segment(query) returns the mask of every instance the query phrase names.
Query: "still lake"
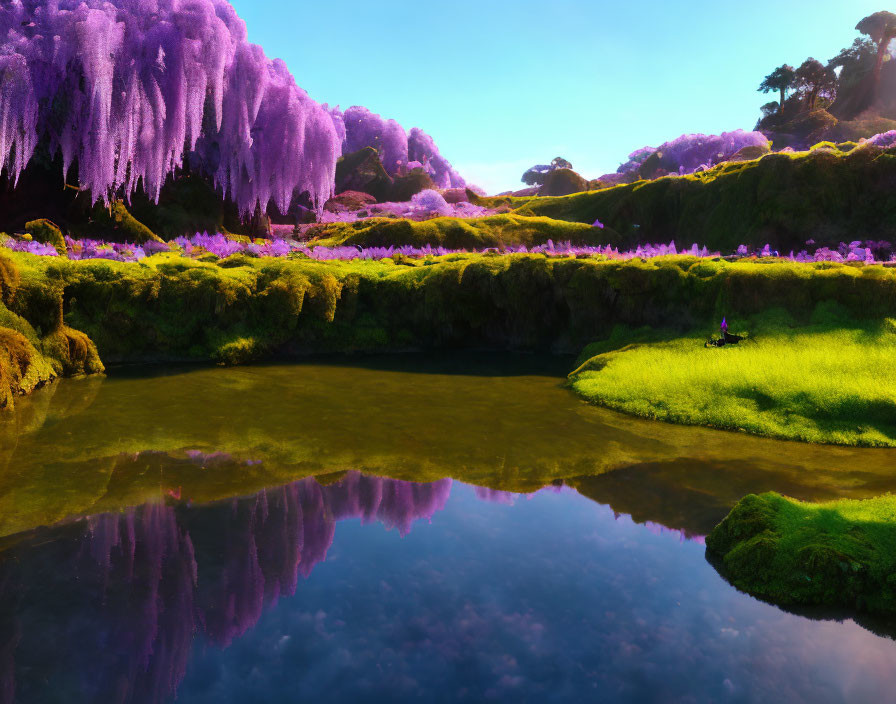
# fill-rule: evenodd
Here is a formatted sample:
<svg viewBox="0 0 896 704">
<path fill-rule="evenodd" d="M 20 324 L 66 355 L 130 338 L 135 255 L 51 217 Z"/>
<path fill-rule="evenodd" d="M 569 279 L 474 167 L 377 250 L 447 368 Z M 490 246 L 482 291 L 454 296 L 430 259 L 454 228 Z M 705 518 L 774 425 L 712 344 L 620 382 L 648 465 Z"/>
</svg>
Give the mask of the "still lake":
<svg viewBox="0 0 896 704">
<path fill-rule="evenodd" d="M 893 451 L 810 446 L 637 420 L 584 404 L 562 385 L 571 360 L 462 354 L 423 358 L 412 356 L 230 368 L 184 367 L 116 369 L 104 378 L 68 380 L 41 390 L 0 417 L 0 702 L 362 702 L 447 701 L 755 702 L 886 702 L 896 686 L 896 643 L 887 624 L 786 612 L 736 591 L 707 562 L 702 538 L 744 494 L 771 489 L 807 500 L 869 496 L 896 489 Z"/>
</svg>

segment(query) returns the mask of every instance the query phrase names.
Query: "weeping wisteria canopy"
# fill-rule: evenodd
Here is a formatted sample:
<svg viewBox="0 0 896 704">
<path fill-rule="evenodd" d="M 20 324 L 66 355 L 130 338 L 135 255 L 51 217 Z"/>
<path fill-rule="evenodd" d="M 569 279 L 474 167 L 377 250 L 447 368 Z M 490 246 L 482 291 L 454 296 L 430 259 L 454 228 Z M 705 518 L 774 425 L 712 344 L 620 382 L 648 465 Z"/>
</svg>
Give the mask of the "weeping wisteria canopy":
<svg viewBox="0 0 896 704">
<path fill-rule="evenodd" d="M 6 0 L 0 4 L 0 161 L 14 183 L 31 159 L 39 142 L 45 141 L 52 154 L 61 153 L 65 174 L 75 165 L 81 187 L 89 189 L 94 199 L 131 194 L 140 186 L 156 201 L 167 176 L 186 164 L 205 171 L 245 215 L 272 202 L 285 213 L 294 194 L 307 191 L 318 208 L 333 194 L 335 165 L 342 142 L 327 111 L 300 89 L 282 61 L 268 59 L 260 47 L 247 42 L 246 26 L 226 0 Z"/>
<path fill-rule="evenodd" d="M 464 188 L 466 183 L 441 154 L 432 137 L 419 128 L 412 128 L 408 133 L 396 120 L 383 118 L 364 107 L 352 106 L 343 113 L 338 107 L 329 109 L 331 117 L 343 143 L 343 152 L 350 153 L 369 146 L 379 151 L 381 162 L 388 174 L 394 176 L 418 167 L 423 168 L 438 188 Z"/>
</svg>

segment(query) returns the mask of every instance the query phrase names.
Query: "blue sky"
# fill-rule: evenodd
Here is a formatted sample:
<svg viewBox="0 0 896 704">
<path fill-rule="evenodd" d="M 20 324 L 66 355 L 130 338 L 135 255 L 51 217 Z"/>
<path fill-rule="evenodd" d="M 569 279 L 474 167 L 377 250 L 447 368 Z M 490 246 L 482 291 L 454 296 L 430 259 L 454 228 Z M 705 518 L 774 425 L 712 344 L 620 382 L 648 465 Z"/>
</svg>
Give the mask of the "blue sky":
<svg viewBox="0 0 896 704">
<path fill-rule="evenodd" d="M 248 26 L 250 40 L 262 45 L 269 56 L 284 59 L 303 88 L 316 100 L 342 106 L 363 105 L 410 128 L 417 125 L 433 135 L 442 152 L 467 179 L 493 192 L 521 187 L 520 176 L 527 167 L 562 155 L 589 179 L 615 169 L 631 151 L 691 132 L 717 133 L 726 130 L 753 127 L 766 97 L 755 91 L 765 74 L 782 62 L 797 65 L 810 55 L 824 62 L 857 37 L 854 27 L 863 16 L 888 7 L 877 0 L 755 0 L 751 3 L 659 0 L 486 0 L 437 3 L 426 0 L 353 0 L 304 2 L 300 0 L 231 0 Z"/>
</svg>

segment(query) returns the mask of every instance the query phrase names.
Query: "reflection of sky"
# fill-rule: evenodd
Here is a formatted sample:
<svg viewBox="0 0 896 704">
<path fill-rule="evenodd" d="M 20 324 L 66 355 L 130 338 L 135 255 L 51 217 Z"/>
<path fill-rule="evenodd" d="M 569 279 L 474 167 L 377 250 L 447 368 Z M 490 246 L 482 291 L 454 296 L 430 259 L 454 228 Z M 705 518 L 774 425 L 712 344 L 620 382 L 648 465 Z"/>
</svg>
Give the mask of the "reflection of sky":
<svg viewBox="0 0 896 704">
<path fill-rule="evenodd" d="M 197 643 L 179 691 L 178 702 L 407 701 L 611 701 L 656 702 L 751 701 L 886 702 L 896 681 L 896 645 L 851 623 L 813 622 L 781 611 L 740 594 L 723 582 L 705 561 L 701 544 L 652 531 L 570 492 L 545 492 L 511 506 L 479 501 L 473 489 L 456 484 L 446 508 L 405 536 L 354 520 L 339 522 L 329 555 L 298 588 L 295 597 L 283 598 L 254 627 L 223 650 L 209 643 Z"/>
</svg>

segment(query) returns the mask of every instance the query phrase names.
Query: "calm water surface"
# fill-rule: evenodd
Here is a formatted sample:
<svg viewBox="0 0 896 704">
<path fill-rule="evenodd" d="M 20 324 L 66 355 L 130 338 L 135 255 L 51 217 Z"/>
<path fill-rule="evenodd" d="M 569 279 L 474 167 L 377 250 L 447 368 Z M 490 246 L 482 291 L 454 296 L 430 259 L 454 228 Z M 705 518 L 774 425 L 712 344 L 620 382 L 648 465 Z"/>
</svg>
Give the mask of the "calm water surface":
<svg viewBox="0 0 896 704">
<path fill-rule="evenodd" d="M 188 368 L 132 372 L 58 384 L 24 401 L 0 422 L 0 702 L 262 702 L 328 701 L 888 702 L 896 685 L 896 646 L 886 625 L 796 616 L 743 595 L 726 583 L 705 559 L 702 537 L 745 492 L 774 489 L 806 499 L 871 495 L 896 488 L 890 452 L 816 447 L 636 421 L 582 404 L 561 386 L 567 361 L 462 356 L 423 361 L 415 358 L 229 369 Z"/>
</svg>

